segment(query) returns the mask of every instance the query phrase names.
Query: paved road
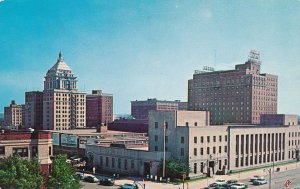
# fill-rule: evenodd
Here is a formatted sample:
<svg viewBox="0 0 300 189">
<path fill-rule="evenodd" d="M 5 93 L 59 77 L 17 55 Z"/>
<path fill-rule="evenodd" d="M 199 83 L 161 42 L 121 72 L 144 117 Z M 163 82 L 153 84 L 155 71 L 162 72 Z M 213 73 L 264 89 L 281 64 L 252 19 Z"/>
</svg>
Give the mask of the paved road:
<svg viewBox="0 0 300 189">
<path fill-rule="evenodd" d="M 252 176 L 255 175 L 265 176 L 266 179 L 269 179 L 269 175 L 267 170 L 262 169 L 258 169 L 260 170 L 255 170 L 247 172 L 244 172 L 240 174 L 224 175 L 215 175 L 214 178 L 210 178 L 189 183 L 188 189 L 201 189 L 211 183 L 215 182 L 216 179 L 222 178 L 227 180 L 231 179 L 235 179 L 243 183 L 248 184 L 249 188 L 258 189 L 269 189 L 269 183 L 261 186 L 256 186 L 252 185 L 249 181 Z M 275 166 L 280 167 L 281 171 L 277 172 L 271 174 L 271 189 L 285 189 L 283 184 L 285 180 L 289 179 L 292 183 L 289 189 L 300 189 L 300 166 L 297 167 L 297 164 L 288 164 L 290 165 Z M 133 180 L 139 180 L 140 183 L 145 183 L 147 189 L 183 189 L 182 184 L 169 184 L 147 181 L 143 182 L 140 178 L 123 178 L 115 181 L 118 186 L 102 186 L 95 183 L 88 183 L 82 182 L 83 186 L 83 189 L 94 189 L 98 188 L 105 189 L 117 189 L 121 185 L 125 183 L 133 183 Z M 187 189 L 187 185 L 185 185 L 185 189 Z M 101 175 L 96 177 L 101 178 Z M 138 187 L 141 188 L 143 187 Z"/>
</svg>

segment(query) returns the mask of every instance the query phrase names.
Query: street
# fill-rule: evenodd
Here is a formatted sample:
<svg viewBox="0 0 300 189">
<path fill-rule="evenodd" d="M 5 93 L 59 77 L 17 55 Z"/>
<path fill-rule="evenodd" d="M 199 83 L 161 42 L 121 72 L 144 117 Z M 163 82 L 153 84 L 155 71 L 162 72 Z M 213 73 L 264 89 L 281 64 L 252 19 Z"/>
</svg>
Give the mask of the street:
<svg viewBox="0 0 300 189">
<path fill-rule="evenodd" d="M 227 180 L 234 179 L 239 181 L 239 182 L 247 184 L 249 188 L 265 189 L 269 189 L 269 183 L 259 186 L 254 186 L 250 181 L 251 176 L 257 175 L 264 176 L 269 182 L 269 176 L 268 169 L 260 169 L 252 171 L 244 172 L 239 174 L 225 175 L 216 175 L 212 178 L 204 179 L 192 182 L 186 183 L 184 189 L 201 189 L 212 183 L 217 179 L 222 178 Z M 294 164 L 285 165 L 279 166 L 281 171 L 272 173 L 274 172 L 271 169 L 271 189 L 282 189 L 286 188 L 283 183 L 287 180 L 291 181 L 290 189 L 295 189 L 300 188 L 300 169 L 295 162 Z M 140 178 L 122 178 L 116 180 L 116 186 L 102 186 L 97 183 L 93 183 L 81 182 L 83 185 L 83 189 L 94 189 L 98 188 L 105 189 L 115 189 L 119 188 L 122 184 L 127 183 L 133 183 L 135 179 L 141 184 L 138 188 L 144 188 L 140 186 L 144 185 L 145 183 L 146 189 L 183 189 L 182 183 L 176 184 L 171 183 L 169 184 L 148 181 L 144 181 Z M 101 176 L 97 176 L 97 178 L 104 178 Z"/>
</svg>

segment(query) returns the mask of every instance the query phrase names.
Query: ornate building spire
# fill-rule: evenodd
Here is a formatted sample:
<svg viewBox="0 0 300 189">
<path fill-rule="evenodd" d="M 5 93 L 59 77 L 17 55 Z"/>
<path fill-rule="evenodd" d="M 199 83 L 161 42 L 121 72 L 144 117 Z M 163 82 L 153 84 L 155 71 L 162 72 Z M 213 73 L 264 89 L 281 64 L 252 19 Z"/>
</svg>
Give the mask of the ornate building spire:
<svg viewBox="0 0 300 189">
<path fill-rule="evenodd" d="M 61 51 L 59 53 L 58 61 L 63 61 L 63 59 Z"/>
</svg>

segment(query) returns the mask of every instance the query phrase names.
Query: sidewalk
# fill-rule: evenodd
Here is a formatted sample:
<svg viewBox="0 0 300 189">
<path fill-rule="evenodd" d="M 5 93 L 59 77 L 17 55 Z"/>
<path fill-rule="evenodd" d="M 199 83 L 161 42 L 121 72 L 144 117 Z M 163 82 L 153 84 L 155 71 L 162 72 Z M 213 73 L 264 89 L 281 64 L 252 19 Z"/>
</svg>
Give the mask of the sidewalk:
<svg viewBox="0 0 300 189">
<path fill-rule="evenodd" d="M 268 178 L 268 169 L 271 169 L 273 175 L 278 173 L 276 171 L 279 167 L 281 172 L 288 170 L 300 168 L 300 163 L 294 162 L 296 163 L 292 163 L 283 165 L 274 166 L 274 170 L 275 172 L 273 174 L 273 167 L 263 168 L 258 169 L 254 170 L 237 173 L 234 173 L 230 175 L 215 175 L 211 178 L 203 179 L 195 181 L 191 181 L 187 183 L 185 183 L 185 189 L 201 189 L 207 186 L 212 183 L 216 180 L 221 178 L 227 180 L 232 180 L 230 179 L 238 180 L 249 179 L 255 175 L 266 176 L 264 177 Z M 147 189 L 183 189 L 183 184 L 181 183 L 178 184 L 168 183 L 169 184 L 156 182 L 148 181 L 143 181 L 143 179 L 139 177 L 124 177 L 126 178 L 121 178 L 116 180 L 116 185 L 121 185 L 125 183 L 133 183 L 134 181 L 138 181 L 141 185 L 145 184 L 146 188 Z"/>
</svg>

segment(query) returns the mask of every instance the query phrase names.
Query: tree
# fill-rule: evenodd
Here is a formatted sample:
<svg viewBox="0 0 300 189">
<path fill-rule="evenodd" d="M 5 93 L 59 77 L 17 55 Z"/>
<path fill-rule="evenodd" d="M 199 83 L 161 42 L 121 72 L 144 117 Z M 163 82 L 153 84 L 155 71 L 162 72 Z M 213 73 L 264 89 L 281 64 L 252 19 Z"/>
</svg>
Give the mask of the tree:
<svg viewBox="0 0 300 189">
<path fill-rule="evenodd" d="M 186 174 L 188 174 L 190 171 L 189 163 L 185 161 L 175 160 L 177 159 L 173 159 L 166 161 L 166 175 L 171 178 L 176 178 L 180 177 L 183 173 Z"/>
<path fill-rule="evenodd" d="M 71 165 L 66 162 L 67 158 L 65 155 L 56 155 L 52 163 L 52 168 L 51 172 L 46 181 L 46 187 L 49 189 L 77 189 L 81 188 L 81 183 L 80 185 L 79 178 L 75 175 L 75 171 Z"/>
<path fill-rule="evenodd" d="M 38 189 L 42 186 L 43 178 L 41 175 L 40 170 L 40 166 L 37 159 L 36 158 L 30 159 L 23 159 L 18 156 L 11 156 L 6 158 L 0 159 L 0 188 L 11 189 L 23 189 L 25 188 Z"/>
</svg>

